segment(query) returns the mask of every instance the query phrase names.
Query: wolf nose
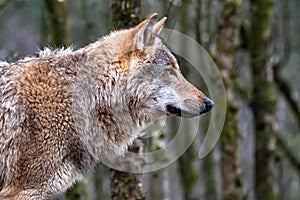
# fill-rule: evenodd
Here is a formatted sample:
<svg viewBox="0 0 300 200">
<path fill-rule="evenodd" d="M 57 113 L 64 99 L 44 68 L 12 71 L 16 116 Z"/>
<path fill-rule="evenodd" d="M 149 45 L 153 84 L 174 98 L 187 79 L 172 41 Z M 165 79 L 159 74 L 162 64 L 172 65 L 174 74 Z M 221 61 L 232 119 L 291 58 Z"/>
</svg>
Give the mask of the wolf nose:
<svg viewBox="0 0 300 200">
<path fill-rule="evenodd" d="M 203 103 L 202 107 L 201 114 L 205 113 L 209 111 L 213 108 L 214 104 L 214 102 L 210 99 L 208 98 L 207 97 Z"/>
</svg>

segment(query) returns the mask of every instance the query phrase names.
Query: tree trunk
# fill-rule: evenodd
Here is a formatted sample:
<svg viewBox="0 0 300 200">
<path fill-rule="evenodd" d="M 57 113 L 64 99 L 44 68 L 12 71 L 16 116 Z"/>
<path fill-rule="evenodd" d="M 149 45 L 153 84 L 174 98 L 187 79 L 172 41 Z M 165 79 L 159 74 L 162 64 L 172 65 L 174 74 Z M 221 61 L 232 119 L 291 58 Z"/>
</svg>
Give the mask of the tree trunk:
<svg viewBox="0 0 300 200">
<path fill-rule="evenodd" d="M 66 3 L 65 1 L 50 0 L 46 0 L 44 1 L 47 12 L 49 16 L 50 21 L 49 28 L 50 26 L 51 42 L 52 43 L 57 46 L 64 46 L 69 45 L 70 40 L 70 36 L 67 21 L 68 15 Z"/>
<path fill-rule="evenodd" d="M 274 131 L 275 119 L 276 97 L 272 75 L 272 71 L 268 65 L 269 58 L 268 51 L 268 46 L 270 39 L 271 29 L 273 14 L 273 8 L 274 0 L 251 0 L 251 27 L 249 44 L 250 48 L 253 82 L 252 100 L 251 105 L 254 115 L 256 145 L 255 150 L 255 156 L 256 160 L 255 167 L 255 189 L 256 199 L 273 200 L 277 199 L 277 195 L 274 186 L 275 182 L 274 173 L 274 152 L 276 145 L 276 141 Z"/>
<path fill-rule="evenodd" d="M 110 173 L 111 183 L 110 187 L 111 189 L 110 198 L 114 200 L 131 199 L 145 199 L 145 195 L 143 191 L 141 186 L 142 184 L 140 175 L 131 173 L 116 171 L 118 170 L 111 169 Z M 131 27 L 137 25 L 140 21 L 139 17 L 140 13 L 141 5 L 141 0 L 114 0 L 112 6 L 112 28 L 124 28 Z M 134 151 L 138 151 L 140 147 L 135 147 Z"/>
<path fill-rule="evenodd" d="M 237 52 L 240 44 L 239 33 L 241 21 L 239 14 L 240 9 L 242 4 L 242 0 L 224 0 L 223 3 L 220 18 L 220 22 L 217 29 L 217 53 L 215 59 L 221 71 L 223 79 L 225 84 L 226 90 L 227 110 L 225 123 L 221 137 L 221 162 L 222 184 L 222 194 L 224 200 L 234 199 L 237 200 L 243 198 L 242 187 L 242 179 L 240 167 L 240 135 L 238 131 L 238 118 L 237 120 L 238 109 L 235 96 L 235 84 L 237 84 L 236 78 L 237 74 L 236 66 L 237 60 Z"/>
<path fill-rule="evenodd" d="M 199 166 L 195 165 L 195 161 L 198 160 L 196 148 L 195 143 L 192 143 L 190 147 L 187 150 L 178 160 L 179 168 L 181 173 L 175 176 L 181 176 L 184 195 L 184 199 L 189 200 L 193 198 L 193 188 L 195 188 L 195 186 L 199 177 L 198 173 L 197 173 Z M 181 33 L 188 34 L 189 28 L 188 29 L 188 24 L 186 18 L 188 17 L 189 13 L 189 7 L 188 7 L 192 2 L 189 0 L 185 1 L 184 1 L 178 13 L 180 17 L 179 20 L 179 30 Z M 189 79 L 193 78 L 192 77 L 191 69 L 187 68 L 183 67 L 189 64 L 186 64 L 184 60 L 182 60 L 181 68 L 183 75 Z M 174 124 L 173 123 L 177 123 L 175 121 L 171 124 L 172 133 L 176 133 L 176 128 L 174 128 Z M 185 44 L 181 44 L 181 47 L 185 49 L 188 48 Z M 190 130 L 186 130 L 187 134 Z M 186 135 L 187 138 L 190 135 Z"/>
</svg>

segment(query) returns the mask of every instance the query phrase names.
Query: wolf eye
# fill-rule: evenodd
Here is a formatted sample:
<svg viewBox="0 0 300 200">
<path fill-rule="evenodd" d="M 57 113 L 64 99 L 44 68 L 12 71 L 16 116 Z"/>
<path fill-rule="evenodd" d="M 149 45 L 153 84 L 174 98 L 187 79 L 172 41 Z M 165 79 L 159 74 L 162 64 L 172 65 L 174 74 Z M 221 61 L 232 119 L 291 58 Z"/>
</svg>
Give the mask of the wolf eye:
<svg viewBox="0 0 300 200">
<path fill-rule="evenodd" d="M 175 68 L 168 68 L 167 71 L 170 75 L 176 76 L 177 75 L 175 70 L 173 69 Z"/>
<path fill-rule="evenodd" d="M 179 55 L 175 54 L 177 53 L 171 52 L 176 59 L 176 60 L 178 64 L 179 67 L 181 63 L 180 64 L 180 59 Z"/>
</svg>

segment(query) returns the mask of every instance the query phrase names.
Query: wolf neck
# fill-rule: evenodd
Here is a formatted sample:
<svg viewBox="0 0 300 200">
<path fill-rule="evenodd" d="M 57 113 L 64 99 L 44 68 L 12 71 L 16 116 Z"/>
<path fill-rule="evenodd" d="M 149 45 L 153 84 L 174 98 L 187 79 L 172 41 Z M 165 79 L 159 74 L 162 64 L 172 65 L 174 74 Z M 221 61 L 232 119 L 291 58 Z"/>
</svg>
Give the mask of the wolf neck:
<svg viewBox="0 0 300 200">
<path fill-rule="evenodd" d="M 128 147 L 138 135 L 139 131 L 147 124 L 151 123 L 151 120 L 143 108 L 129 106 L 133 98 L 126 93 L 126 80 L 129 66 L 125 66 L 130 62 L 118 60 L 119 55 L 115 53 L 119 50 L 110 47 L 104 40 L 90 45 L 84 50 L 87 57 L 87 64 L 81 70 L 75 82 L 76 91 L 80 91 L 75 97 L 77 110 L 76 119 L 77 127 L 82 134 L 90 136 L 88 137 L 82 137 L 91 154 L 98 160 L 103 161 L 114 159 L 111 155 L 115 157 L 122 156 Z M 90 144 L 95 144 L 96 142 L 97 146 Z"/>
</svg>

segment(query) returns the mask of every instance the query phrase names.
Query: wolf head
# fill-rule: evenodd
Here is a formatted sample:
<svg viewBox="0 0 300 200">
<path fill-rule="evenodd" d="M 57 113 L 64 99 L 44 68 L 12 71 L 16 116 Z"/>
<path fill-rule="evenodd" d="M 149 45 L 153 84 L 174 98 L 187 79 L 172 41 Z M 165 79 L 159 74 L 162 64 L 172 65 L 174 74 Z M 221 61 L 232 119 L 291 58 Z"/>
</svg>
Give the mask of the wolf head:
<svg viewBox="0 0 300 200">
<path fill-rule="evenodd" d="M 155 118 L 165 114 L 168 115 L 174 115 L 188 117 L 198 116 L 211 110 L 214 105 L 213 101 L 208 98 L 199 90 L 187 81 L 180 72 L 179 63 L 176 57 L 167 46 L 166 46 L 158 35 L 162 29 L 167 17 L 165 17 L 155 24 L 155 20 L 158 14 L 154 14 L 132 29 L 129 38 L 126 42 L 127 46 L 123 55 L 127 55 L 129 68 L 127 78 L 126 91 L 128 94 L 129 106 L 133 108 L 138 105 L 144 107 L 144 110 Z"/>
</svg>

